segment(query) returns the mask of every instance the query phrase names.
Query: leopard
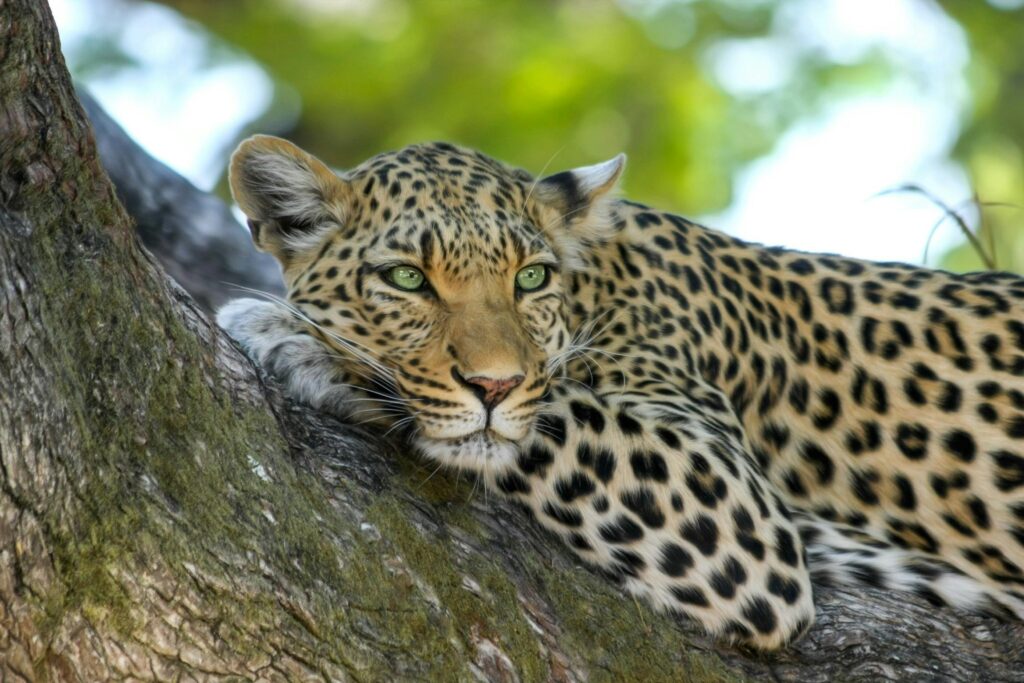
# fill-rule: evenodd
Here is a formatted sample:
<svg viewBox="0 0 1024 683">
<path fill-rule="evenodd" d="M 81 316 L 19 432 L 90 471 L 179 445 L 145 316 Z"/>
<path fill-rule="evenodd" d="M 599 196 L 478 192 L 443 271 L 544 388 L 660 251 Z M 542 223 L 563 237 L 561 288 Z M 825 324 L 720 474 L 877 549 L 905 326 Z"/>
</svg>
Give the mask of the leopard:
<svg viewBox="0 0 1024 683">
<path fill-rule="evenodd" d="M 471 149 L 443 142 L 410 145 L 337 173 L 316 157 L 279 137 L 255 136 L 241 143 L 231 158 L 228 182 L 258 247 L 279 261 L 288 296 L 236 299 L 219 310 L 216 321 L 292 398 L 347 421 L 395 431 L 431 463 L 472 475 L 490 491 L 519 504 L 588 565 L 630 594 L 691 620 L 712 636 L 758 651 L 779 650 L 800 638 L 815 621 L 815 587 L 907 592 L 932 605 L 1014 620 L 1024 616 L 1024 277 L 999 271 L 958 274 L 895 262 L 881 263 L 753 244 L 618 195 L 626 156 L 549 175 L 534 175 Z"/>
</svg>

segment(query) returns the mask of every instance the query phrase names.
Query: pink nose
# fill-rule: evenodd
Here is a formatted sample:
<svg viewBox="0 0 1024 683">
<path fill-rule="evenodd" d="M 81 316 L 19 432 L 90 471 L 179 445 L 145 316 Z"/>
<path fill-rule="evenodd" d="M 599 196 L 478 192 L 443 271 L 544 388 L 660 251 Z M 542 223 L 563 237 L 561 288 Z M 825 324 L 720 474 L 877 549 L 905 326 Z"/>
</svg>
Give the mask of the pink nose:
<svg viewBox="0 0 1024 683">
<path fill-rule="evenodd" d="M 472 391 L 489 410 L 504 400 L 515 387 L 522 383 L 525 377 L 521 374 L 503 378 L 493 378 L 481 375 L 468 377 L 463 377 L 458 371 L 453 368 L 452 374 L 461 383 Z"/>
</svg>

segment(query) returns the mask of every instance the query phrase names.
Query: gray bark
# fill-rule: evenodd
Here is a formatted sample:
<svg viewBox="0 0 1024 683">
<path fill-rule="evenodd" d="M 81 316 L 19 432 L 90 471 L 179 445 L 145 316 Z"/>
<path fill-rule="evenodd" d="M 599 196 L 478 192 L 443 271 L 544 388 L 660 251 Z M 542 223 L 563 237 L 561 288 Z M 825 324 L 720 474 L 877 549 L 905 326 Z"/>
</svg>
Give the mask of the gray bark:
<svg viewBox="0 0 1024 683">
<path fill-rule="evenodd" d="M 619 595 L 520 512 L 453 475 L 432 472 L 399 443 L 390 443 L 286 401 L 140 246 L 99 163 L 91 133 L 69 82 L 47 8 L 36 0 L 0 0 L 0 681 L 197 680 L 735 680 L 747 677 L 793 680 L 1020 680 L 1024 672 L 1024 626 L 934 609 L 907 595 L 820 589 L 818 623 L 807 638 L 785 653 L 758 656 L 711 642 L 687 624 Z M 183 236 L 191 229 L 187 219 L 165 228 Z"/>
</svg>

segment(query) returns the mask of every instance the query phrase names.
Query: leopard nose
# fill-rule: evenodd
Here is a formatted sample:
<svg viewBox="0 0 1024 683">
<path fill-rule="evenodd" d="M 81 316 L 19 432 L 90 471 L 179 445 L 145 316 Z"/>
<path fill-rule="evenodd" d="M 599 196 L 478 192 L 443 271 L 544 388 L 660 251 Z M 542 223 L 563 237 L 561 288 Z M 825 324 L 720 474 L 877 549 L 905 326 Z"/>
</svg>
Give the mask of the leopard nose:
<svg viewBox="0 0 1024 683">
<path fill-rule="evenodd" d="M 457 381 L 474 393 L 488 410 L 492 409 L 504 400 L 515 387 L 522 383 L 525 378 L 523 373 L 501 378 L 495 378 L 482 375 L 464 376 L 454 366 L 451 373 Z"/>
</svg>

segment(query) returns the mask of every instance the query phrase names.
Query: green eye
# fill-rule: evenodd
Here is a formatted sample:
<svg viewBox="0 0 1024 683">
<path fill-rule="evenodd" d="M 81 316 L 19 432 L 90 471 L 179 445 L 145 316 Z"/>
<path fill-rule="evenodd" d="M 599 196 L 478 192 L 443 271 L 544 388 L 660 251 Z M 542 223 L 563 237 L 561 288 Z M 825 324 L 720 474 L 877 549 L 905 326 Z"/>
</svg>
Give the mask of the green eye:
<svg viewBox="0 0 1024 683">
<path fill-rule="evenodd" d="M 425 277 L 421 271 L 413 267 L 407 266 L 396 266 L 387 271 L 386 276 L 388 281 L 401 289 L 411 291 L 419 289 L 424 283 Z"/>
<path fill-rule="evenodd" d="M 542 265 L 533 265 L 522 268 L 516 275 L 515 279 L 517 288 L 523 291 L 535 290 L 544 285 L 547 279 L 548 270 L 546 266 Z"/>
</svg>

